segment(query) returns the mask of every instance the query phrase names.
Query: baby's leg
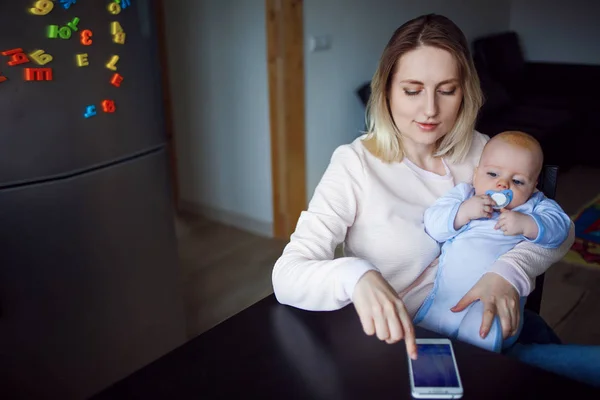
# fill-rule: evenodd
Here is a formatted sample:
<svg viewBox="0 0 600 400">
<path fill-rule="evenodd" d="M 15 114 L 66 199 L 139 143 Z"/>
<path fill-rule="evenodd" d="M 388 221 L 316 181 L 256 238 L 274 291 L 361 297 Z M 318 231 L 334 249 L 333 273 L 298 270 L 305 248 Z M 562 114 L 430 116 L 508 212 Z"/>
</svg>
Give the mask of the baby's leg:
<svg viewBox="0 0 600 400">
<path fill-rule="evenodd" d="M 482 301 L 475 301 L 467 312 L 459 326 L 457 338 L 459 340 L 491 351 L 498 352 L 502 349 L 502 331 L 500 321 L 497 315 L 494 319 L 490 330 L 487 336 L 483 338 L 479 335 L 484 310 Z"/>
<path fill-rule="evenodd" d="M 425 302 L 415 317 L 414 324 L 418 326 L 448 337 L 452 338 L 458 329 L 462 319 L 464 312 L 458 313 L 454 313 L 449 309 L 456 303 L 443 301 L 438 296 Z"/>
</svg>

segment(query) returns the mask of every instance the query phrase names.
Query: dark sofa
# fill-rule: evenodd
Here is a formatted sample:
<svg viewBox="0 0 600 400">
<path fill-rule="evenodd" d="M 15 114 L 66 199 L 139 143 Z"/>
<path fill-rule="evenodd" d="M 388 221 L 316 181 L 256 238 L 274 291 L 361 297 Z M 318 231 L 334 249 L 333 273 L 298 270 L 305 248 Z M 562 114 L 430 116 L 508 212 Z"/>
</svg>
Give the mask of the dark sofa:
<svg viewBox="0 0 600 400">
<path fill-rule="evenodd" d="M 563 171 L 576 164 L 600 166 L 600 158 L 596 155 L 600 147 L 600 125 L 594 122 L 595 114 L 600 106 L 600 66 L 536 62 L 529 62 L 525 60 L 519 41 L 518 35 L 514 32 L 505 32 L 476 39 L 473 43 L 473 55 L 486 100 L 479 116 L 476 129 L 491 136 L 505 130 L 520 130 L 530 133 L 540 141 L 544 149 L 547 164 L 556 164 Z"/>
</svg>

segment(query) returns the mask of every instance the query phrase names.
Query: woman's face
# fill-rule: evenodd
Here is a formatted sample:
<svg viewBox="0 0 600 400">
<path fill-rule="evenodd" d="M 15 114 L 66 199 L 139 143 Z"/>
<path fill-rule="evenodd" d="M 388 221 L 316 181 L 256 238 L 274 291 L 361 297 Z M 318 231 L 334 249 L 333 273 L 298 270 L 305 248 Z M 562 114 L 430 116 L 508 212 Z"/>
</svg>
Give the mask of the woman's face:
<svg viewBox="0 0 600 400">
<path fill-rule="evenodd" d="M 391 113 L 394 121 L 402 136 L 402 140 L 412 142 L 413 145 L 424 146 L 432 145 L 452 129 L 455 123 L 463 97 L 462 89 L 460 85 L 458 67 L 456 60 L 448 51 L 428 46 L 422 46 L 403 55 L 400 59 L 391 83 L 389 97 Z"/>
</svg>

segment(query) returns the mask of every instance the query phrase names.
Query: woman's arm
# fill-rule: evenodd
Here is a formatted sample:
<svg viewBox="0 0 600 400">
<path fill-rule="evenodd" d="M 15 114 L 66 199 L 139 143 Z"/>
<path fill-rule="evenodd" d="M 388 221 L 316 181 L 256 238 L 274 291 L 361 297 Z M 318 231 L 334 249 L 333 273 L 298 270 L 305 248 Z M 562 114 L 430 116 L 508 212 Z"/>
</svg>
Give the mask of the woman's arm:
<svg viewBox="0 0 600 400">
<path fill-rule="evenodd" d="M 544 273 L 553 264 L 559 261 L 564 257 L 571 247 L 574 241 L 575 236 L 574 229 L 574 224 L 571 222 L 568 236 L 558 248 L 544 248 L 538 245 L 528 241 L 524 241 L 515 246 L 512 250 L 499 257 L 493 266 L 490 271 L 500 275 L 514 286 L 520 296 L 526 296 L 530 294 L 533 289 L 535 278 Z"/>
<path fill-rule="evenodd" d="M 334 259 L 335 248 L 345 240 L 347 229 L 353 225 L 363 194 L 365 175 L 361 160 L 353 148 L 347 145 L 336 149 L 328 167 L 316 189 L 307 211 L 302 212 L 289 243 L 276 263 L 273 270 L 272 279 L 275 296 L 280 303 L 308 310 L 329 310 L 338 309 L 350 303 L 356 283 L 367 271 L 377 269 L 366 260 L 349 257 Z"/>
</svg>

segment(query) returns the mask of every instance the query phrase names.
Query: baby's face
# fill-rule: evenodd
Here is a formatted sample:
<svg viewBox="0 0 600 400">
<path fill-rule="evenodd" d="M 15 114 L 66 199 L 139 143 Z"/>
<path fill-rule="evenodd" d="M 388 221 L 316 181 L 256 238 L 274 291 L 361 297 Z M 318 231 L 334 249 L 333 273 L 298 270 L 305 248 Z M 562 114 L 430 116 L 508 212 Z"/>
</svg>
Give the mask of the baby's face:
<svg viewBox="0 0 600 400">
<path fill-rule="evenodd" d="M 500 140 L 489 144 L 484 151 L 474 175 L 473 184 L 477 196 L 489 190 L 500 190 L 511 189 L 513 193 L 513 201 L 505 208 L 512 209 L 525 203 L 532 194 L 535 189 L 540 168 L 540 161 L 537 155 L 530 150 Z"/>
</svg>

